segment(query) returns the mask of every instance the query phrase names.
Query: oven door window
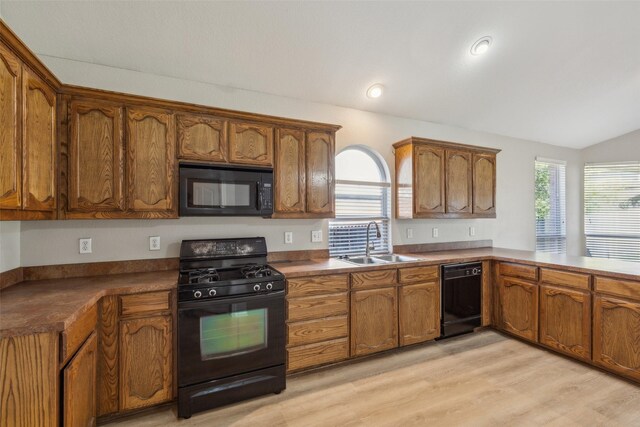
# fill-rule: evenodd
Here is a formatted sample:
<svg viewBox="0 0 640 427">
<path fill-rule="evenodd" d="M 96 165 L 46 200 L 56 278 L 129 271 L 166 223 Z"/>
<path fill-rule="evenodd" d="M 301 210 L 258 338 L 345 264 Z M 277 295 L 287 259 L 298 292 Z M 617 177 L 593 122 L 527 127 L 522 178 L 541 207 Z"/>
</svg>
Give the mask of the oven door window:
<svg viewBox="0 0 640 427">
<path fill-rule="evenodd" d="M 229 357 L 261 350 L 268 347 L 268 308 L 263 308 L 200 317 L 200 353 L 202 360 L 208 360 Z"/>
<path fill-rule="evenodd" d="M 189 207 L 219 208 L 224 207 L 254 207 L 253 196 L 255 190 L 256 182 L 220 182 L 212 181 L 190 180 L 191 190 L 190 194 Z"/>
</svg>

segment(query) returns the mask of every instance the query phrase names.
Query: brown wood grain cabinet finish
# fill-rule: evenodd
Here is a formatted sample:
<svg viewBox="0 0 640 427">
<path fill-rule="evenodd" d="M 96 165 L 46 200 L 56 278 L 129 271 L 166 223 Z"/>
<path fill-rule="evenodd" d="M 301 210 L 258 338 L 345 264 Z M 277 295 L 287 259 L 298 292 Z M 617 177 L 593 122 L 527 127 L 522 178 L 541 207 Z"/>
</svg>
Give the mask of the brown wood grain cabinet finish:
<svg viewBox="0 0 640 427">
<path fill-rule="evenodd" d="M 355 290 L 360 289 L 377 288 L 397 285 L 397 269 L 391 269 L 389 270 L 375 270 L 356 273 L 351 273 L 351 288 Z"/>
<path fill-rule="evenodd" d="M 499 318 L 501 329 L 516 335 L 520 337 L 534 342 L 538 342 L 538 295 L 539 289 L 537 284 L 514 278 L 508 277 L 500 277 L 499 282 L 500 314 Z"/>
<path fill-rule="evenodd" d="M 277 129 L 275 143 L 274 188 L 274 217 L 283 217 L 300 215 L 306 213 L 306 173 L 305 134 L 302 130 L 290 129 Z"/>
<path fill-rule="evenodd" d="M 540 282 L 553 285 L 565 286 L 578 289 L 586 290 L 590 290 L 590 275 L 582 273 L 578 273 L 554 269 L 544 268 L 540 268 Z"/>
<path fill-rule="evenodd" d="M 288 346 L 291 347 L 319 342 L 348 336 L 348 319 L 346 315 L 337 317 L 310 320 L 299 322 L 289 323 L 287 326 Z"/>
<path fill-rule="evenodd" d="M 463 213 L 468 214 L 472 213 L 472 194 L 473 190 L 472 186 L 473 182 L 472 177 L 472 154 L 468 152 L 455 150 L 446 150 L 446 205 L 448 213 Z"/>
<path fill-rule="evenodd" d="M 428 267 L 412 267 L 402 268 L 398 269 L 398 273 L 399 281 L 402 284 L 421 283 L 438 280 L 439 278 L 439 266 L 430 266 Z"/>
<path fill-rule="evenodd" d="M 334 196 L 335 189 L 334 174 L 334 152 L 335 146 L 333 134 L 325 132 L 308 132 L 306 140 L 306 213 L 314 215 L 311 217 L 335 217 Z"/>
<path fill-rule="evenodd" d="M 177 216 L 176 203 L 177 189 L 175 185 L 176 179 L 175 130 L 174 118 L 172 112 L 143 108 L 127 108 L 127 134 L 128 204 L 129 209 L 136 211 L 164 211 L 169 212 Z"/>
<path fill-rule="evenodd" d="M 443 148 L 424 145 L 418 145 L 414 147 L 415 177 L 414 189 L 415 193 L 415 202 L 414 211 L 416 216 L 420 216 L 424 214 L 438 213 L 442 213 L 446 212 L 445 192 L 445 151 Z"/>
<path fill-rule="evenodd" d="M 273 166 L 273 138 L 274 130 L 272 126 L 255 123 L 244 123 L 232 121 L 229 126 L 229 159 L 230 163 L 246 164 L 261 166 Z"/>
<path fill-rule="evenodd" d="M 59 425 L 58 404 L 58 387 L 59 369 L 57 357 L 58 351 L 58 335 L 54 333 L 43 333 L 11 337 L 0 339 L 0 359 L 2 368 L 0 374 L 0 426 L 46 426 L 55 427 Z"/>
<path fill-rule="evenodd" d="M 398 347 L 398 303 L 396 287 L 384 288 L 354 291 L 351 295 L 351 322 L 350 326 L 351 348 L 351 356 L 359 356 L 378 352 Z"/>
<path fill-rule="evenodd" d="M 398 310 L 399 320 L 399 342 L 400 346 L 414 344 L 434 339 L 440 336 L 440 283 L 436 281 L 429 283 L 424 283 L 400 286 L 398 289 L 399 297 L 399 306 Z"/>
<path fill-rule="evenodd" d="M 337 274 L 331 275 L 314 276 L 291 279 L 287 279 L 287 297 L 295 297 L 317 295 L 344 291 L 348 291 L 348 286 L 349 276 L 346 274 Z"/>
<path fill-rule="evenodd" d="M 123 109 L 120 105 L 93 100 L 71 100 L 69 107 L 69 127 L 68 186 L 67 202 L 69 211 L 91 212 L 100 211 L 121 211 L 125 209 L 124 182 Z"/>
<path fill-rule="evenodd" d="M 595 276 L 594 281 L 594 287 L 597 292 L 604 293 L 629 298 L 640 301 L 640 282 L 628 280 L 605 277 Z"/>
<path fill-rule="evenodd" d="M 347 359 L 349 355 L 349 341 L 346 337 L 338 339 L 300 346 L 287 349 L 287 372 L 293 372 L 330 363 L 335 363 Z"/>
<path fill-rule="evenodd" d="M 63 371 L 63 425 L 66 427 L 84 427 L 96 425 L 96 373 L 97 351 L 97 341 L 96 334 L 92 333 Z"/>
<path fill-rule="evenodd" d="M 60 358 L 60 362 L 64 363 L 75 353 L 86 339 L 96 328 L 98 316 L 97 306 L 93 305 L 87 310 L 79 316 L 77 320 L 61 333 Z"/>
<path fill-rule="evenodd" d="M 415 156 L 411 154 L 415 148 L 410 144 L 406 144 L 395 149 L 395 183 L 394 188 L 395 204 L 395 212 L 396 218 L 414 218 L 414 203 L 415 199 L 413 194 L 414 188 L 414 182 L 413 163 Z M 443 188 L 442 194 L 445 193 Z"/>
<path fill-rule="evenodd" d="M 477 215 L 485 215 L 489 217 L 495 217 L 496 213 L 496 155 L 492 153 L 490 154 L 473 153 L 473 213 Z"/>
<path fill-rule="evenodd" d="M 0 133 L 0 209 L 22 209 L 22 157 L 21 148 L 22 144 L 21 137 L 21 89 L 22 65 L 14 54 L 0 44 L 0 129 L 3 129 Z"/>
<path fill-rule="evenodd" d="M 118 412 L 119 406 L 119 331 L 118 304 L 118 296 L 114 295 L 110 295 L 102 298 L 99 304 L 98 344 L 99 350 L 97 356 L 97 415 L 98 417 Z"/>
<path fill-rule="evenodd" d="M 172 399 L 173 364 L 172 359 L 172 320 L 170 315 L 165 316 L 157 316 L 126 320 L 120 321 L 120 387 L 119 394 L 121 411 L 151 406 L 168 401 Z"/>
<path fill-rule="evenodd" d="M 124 317 L 128 316 L 146 314 L 168 311 L 170 308 L 170 291 L 162 291 L 158 292 L 154 292 L 125 295 L 121 295 L 120 300 L 121 316 Z"/>
<path fill-rule="evenodd" d="M 534 281 L 538 281 L 538 268 L 534 266 L 521 264 L 503 262 L 498 263 L 499 274 L 502 276 L 507 276 L 519 278 Z"/>
<path fill-rule="evenodd" d="M 219 117 L 191 114 L 178 114 L 176 118 L 178 149 L 178 155 L 179 159 L 202 161 L 217 162 L 228 163 L 228 153 L 227 120 Z"/>
<path fill-rule="evenodd" d="M 57 154 L 56 131 L 56 92 L 27 67 L 23 67 L 22 84 L 23 88 L 22 95 L 23 105 L 22 118 L 23 124 L 22 157 L 23 167 L 22 180 L 23 209 L 38 211 L 54 211 L 56 207 L 56 182 Z"/>
<path fill-rule="evenodd" d="M 606 369 L 640 382 L 640 302 L 596 295 L 594 299 L 593 316 L 593 362 Z"/>
<path fill-rule="evenodd" d="M 542 285 L 540 289 L 539 328 L 539 335 L 540 343 L 561 352 L 580 359 L 591 360 L 591 296 L 589 292 Z"/>
<path fill-rule="evenodd" d="M 287 321 L 295 321 L 306 320 L 348 314 L 348 294 L 344 292 L 342 293 L 296 298 L 288 298 L 287 303 Z"/>
<path fill-rule="evenodd" d="M 493 281 L 493 269 L 491 261 L 482 261 L 482 326 L 488 326 L 494 324 L 493 319 L 493 294 L 494 290 Z"/>
</svg>

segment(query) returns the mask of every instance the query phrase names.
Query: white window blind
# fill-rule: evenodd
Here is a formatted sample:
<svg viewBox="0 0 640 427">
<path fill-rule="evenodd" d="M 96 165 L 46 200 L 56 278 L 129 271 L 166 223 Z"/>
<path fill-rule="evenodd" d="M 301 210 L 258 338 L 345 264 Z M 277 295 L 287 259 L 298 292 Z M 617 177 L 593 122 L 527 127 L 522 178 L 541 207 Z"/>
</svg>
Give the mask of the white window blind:
<svg viewBox="0 0 640 427">
<path fill-rule="evenodd" d="M 585 165 L 584 174 L 584 210 L 587 254 L 594 257 L 609 258 L 640 262 L 640 162 L 620 162 L 616 163 L 589 163 Z"/>
<path fill-rule="evenodd" d="M 565 254 L 566 252 L 566 162 L 541 158 L 537 158 L 535 162 L 535 196 L 536 230 L 536 251 Z"/>
<path fill-rule="evenodd" d="M 375 221 L 381 230 L 381 238 L 376 238 L 376 228 L 372 225 L 369 229 L 370 243 L 376 247 L 370 253 L 388 253 L 390 241 L 390 185 L 385 170 L 377 156 L 365 147 L 356 146 L 344 150 L 336 158 L 336 186 L 335 190 L 336 218 L 329 223 L 329 250 L 331 256 L 354 255 L 361 255 L 365 253 L 366 247 L 366 230 L 368 222 Z"/>
</svg>

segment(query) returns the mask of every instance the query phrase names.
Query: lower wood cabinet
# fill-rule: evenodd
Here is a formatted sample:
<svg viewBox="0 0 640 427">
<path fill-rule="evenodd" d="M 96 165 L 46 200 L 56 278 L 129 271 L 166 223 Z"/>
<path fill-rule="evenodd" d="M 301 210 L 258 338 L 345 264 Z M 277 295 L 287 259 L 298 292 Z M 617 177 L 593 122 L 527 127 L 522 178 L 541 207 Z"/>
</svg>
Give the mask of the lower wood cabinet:
<svg viewBox="0 0 640 427">
<path fill-rule="evenodd" d="M 172 350 L 173 346 L 172 333 L 172 320 L 170 315 L 164 315 L 120 321 L 120 386 L 119 390 L 121 411 L 155 405 L 172 399 Z"/>
<path fill-rule="evenodd" d="M 571 356 L 585 360 L 589 360 L 591 356 L 591 294 L 587 292 L 542 285 L 540 289 L 539 336 L 540 343 Z"/>
<path fill-rule="evenodd" d="M 498 324 L 500 328 L 508 332 L 531 341 L 537 341 L 538 333 L 538 285 L 522 280 L 514 278 L 501 276 L 498 280 L 499 305 Z"/>
<path fill-rule="evenodd" d="M 97 336 L 93 332 L 86 341 L 63 370 L 63 425 L 66 427 L 84 427 L 96 425 L 96 374 L 97 352 Z"/>
<path fill-rule="evenodd" d="M 640 303 L 622 299 L 596 295 L 594 299 L 593 316 L 593 362 L 606 369 L 628 377 L 640 382 Z"/>
<path fill-rule="evenodd" d="M 351 356 L 359 356 L 378 352 L 398 347 L 398 312 L 397 287 L 386 288 L 354 291 L 351 295 Z"/>
<path fill-rule="evenodd" d="M 398 311 L 399 321 L 399 342 L 400 346 L 409 345 L 434 339 L 440 336 L 440 286 L 438 282 L 432 282 L 430 283 L 424 283 L 400 286 L 398 289 L 399 297 L 399 307 Z"/>
</svg>

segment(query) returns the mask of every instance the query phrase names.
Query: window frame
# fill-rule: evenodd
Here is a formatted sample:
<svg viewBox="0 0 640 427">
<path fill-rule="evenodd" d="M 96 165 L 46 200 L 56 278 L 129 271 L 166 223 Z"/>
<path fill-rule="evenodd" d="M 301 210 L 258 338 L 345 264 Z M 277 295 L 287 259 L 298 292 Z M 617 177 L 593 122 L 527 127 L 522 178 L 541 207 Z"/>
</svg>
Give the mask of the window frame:
<svg viewBox="0 0 640 427">
<path fill-rule="evenodd" d="M 553 159 L 536 156 L 534 163 L 534 213 L 536 245 L 534 250 L 537 252 L 566 255 L 567 251 L 567 217 L 566 213 L 567 209 L 566 197 L 567 193 L 566 176 L 566 168 L 567 162 L 563 160 Z M 552 204 L 555 199 L 555 208 L 560 212 L 553 213 L 553 206 L 550 209 L 555 217 L 558 217 L 555 221 L 560 228 L 559 233 L 553 234 L 539 234 L 539 224 L 537 216 L 537 198 L 535 193 L 538 167 L 538 163 L 544 164 L 558 168 L 558 178 L 561 182 L 555 182 L 563 187 L 558 187 L 554 194 L 550 181 L 550 188 L 549 203 Z"/>
</svg>

